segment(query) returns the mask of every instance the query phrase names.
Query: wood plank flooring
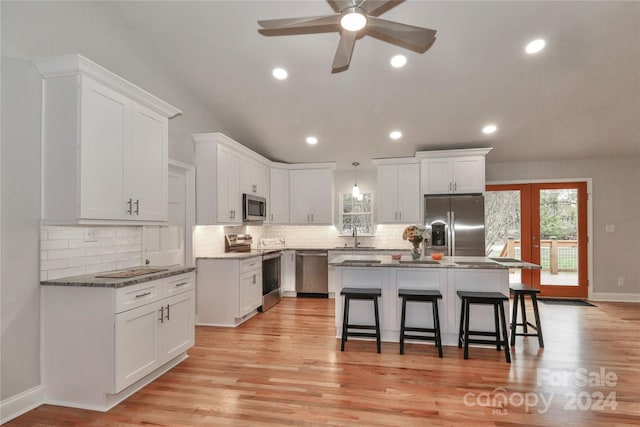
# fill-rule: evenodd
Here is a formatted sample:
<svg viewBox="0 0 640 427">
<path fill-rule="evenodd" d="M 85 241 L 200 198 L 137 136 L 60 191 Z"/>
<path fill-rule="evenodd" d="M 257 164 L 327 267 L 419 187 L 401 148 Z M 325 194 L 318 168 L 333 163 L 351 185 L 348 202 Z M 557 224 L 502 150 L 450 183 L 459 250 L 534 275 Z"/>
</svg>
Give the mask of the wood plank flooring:
<svg viewBox="0 0 640 427">
<path fill-rule="evenodd" d="M 11 426 L 233 426 L 291 425 L 378 426 L 469 425 L 583 426 L 640 425 L 640 305 L 628 303 L 596 303 L 598 307 L 554 306 L 540 303 L 545 348 L 539 350 L 536 337 L 517 337 L 512 364 L 504 363 L 504 353 L 491 348 L 471 348 L 468 361 L 457 347 L 444 347 L 444 359 L 438 358 L 434 344 L 406 344 L 405 355 L 398 355 L 398 343 L 383 343 L 382 354 L 376 354 L 374 341 L 347 341 L 345 352 L 340 352 L 340 342 L 335 337 L 333 300 L 286 298 L 267 313 L 262 313 L 237 328 L 197 327 L 196 344 L 187 360 L 107 413 L 102 413 L 44 405 L 6 424 Z"/>
</svg>

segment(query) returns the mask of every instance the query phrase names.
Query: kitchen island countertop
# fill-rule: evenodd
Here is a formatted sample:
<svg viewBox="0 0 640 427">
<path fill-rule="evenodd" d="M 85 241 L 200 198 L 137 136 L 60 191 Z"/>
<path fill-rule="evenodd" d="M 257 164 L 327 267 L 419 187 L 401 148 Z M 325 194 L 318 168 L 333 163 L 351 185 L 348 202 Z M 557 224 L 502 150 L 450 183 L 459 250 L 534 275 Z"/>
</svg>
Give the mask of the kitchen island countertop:
<svg viewBox="0 0 640 427">
<path fill-rule="evenodd" d="M 411 256 L 403 255 L 400 260 L 394 260 L 388 255 L 372 255 L 342 255 L 330 261 L 329 264 L 338 267 L 382 267 L 405 268 L 454 268 L 477 269 L 506 269 L 510 268 L 529 269 L 541 269 L 539 265 L 513 259 L 505 258 L 469 257 L 466 256 L 446 257 L 439 261 L 433 260 L 428 255 L 417 260 L 412 260 Z"/>
</svg>

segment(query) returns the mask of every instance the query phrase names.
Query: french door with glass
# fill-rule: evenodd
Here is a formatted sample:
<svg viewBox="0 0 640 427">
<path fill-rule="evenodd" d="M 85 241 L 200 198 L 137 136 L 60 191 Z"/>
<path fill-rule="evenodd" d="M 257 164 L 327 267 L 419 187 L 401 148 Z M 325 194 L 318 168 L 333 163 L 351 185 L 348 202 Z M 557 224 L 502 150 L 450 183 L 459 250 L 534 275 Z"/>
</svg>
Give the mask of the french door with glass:
<svg viewBox="0 0 640 427">
<path fill-rule="evenodd" d="M 515 258 L 541 265 L 542 270 L 514 270 L 510 275 L 510 282 L 523 282 L 540 289 L 543 296 L 586 298 L 588 294 L 587 243 L 587 194 L 585 182 L 560 182 L 550 183 L 488 185 L 486 195 L 486 237 L 489 256 Z"/>
</svg>

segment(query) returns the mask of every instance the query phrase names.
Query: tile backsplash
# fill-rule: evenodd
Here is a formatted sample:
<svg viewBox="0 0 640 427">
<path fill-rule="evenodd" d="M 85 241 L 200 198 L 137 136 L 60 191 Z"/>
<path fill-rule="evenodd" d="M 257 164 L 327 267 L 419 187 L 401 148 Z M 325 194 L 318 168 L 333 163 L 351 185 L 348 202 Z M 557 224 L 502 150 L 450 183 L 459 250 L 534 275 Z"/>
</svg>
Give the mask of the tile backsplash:
<svg viewBox="0 0 640 427">
<path fill-rule="evenodd" d="M 286 246 L 292 248 L 325 248 L 342 247 L 346 243 L 351 246 L 354 242 L 352 237 L 339 236 L 338 231 L 335 226 L 314 226 L 274 225 L 265 225 L 261 226 L 234 227 L 212 226 L 196 226 L 194 234 L 194 252 L 196 257 L 203 257 L 215 255 L 224 251 L 224 235 L 231 233 L 248 233 L 252 235 L 255 248 L 261 237 L 270 237 L 281 236 L 285 238 Z M 406 225 L 377 225 L 375 236 L 360 236 L 359 240 L 363 246 L 374 246 L 380 249 L 411 249 L 410 244 L 402 239 L 402 233 Z"/>
<path fill-rule="evenodd" d="M 41 261 L 41 280 L 45 280 L 104 271 L 140 266 L 142 262 L 142 227 L 136 226 L 42 226 L 40 239 Z"/>
</svg>

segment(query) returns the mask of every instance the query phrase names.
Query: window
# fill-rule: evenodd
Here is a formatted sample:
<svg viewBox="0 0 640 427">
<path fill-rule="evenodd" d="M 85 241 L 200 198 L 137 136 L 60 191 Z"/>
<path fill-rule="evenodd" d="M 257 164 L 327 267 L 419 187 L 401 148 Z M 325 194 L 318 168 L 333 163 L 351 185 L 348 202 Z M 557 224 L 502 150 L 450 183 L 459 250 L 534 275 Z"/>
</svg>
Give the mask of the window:
<svg viewBox="0 0 640 427">
<path fill-rule="evenodd" d="M 371 192 L 361 192 L 362 199 L 353 198 L 350 193 L 340 193 L 340 203 L 341 207 L 340 212 L 340 235 L 352 235 L 354 228 L 357 229 L 358 235 L 373 235 L 373 197 Z"/>
</svg>

